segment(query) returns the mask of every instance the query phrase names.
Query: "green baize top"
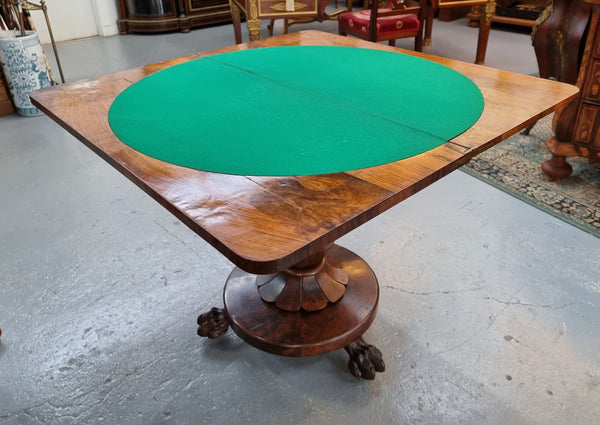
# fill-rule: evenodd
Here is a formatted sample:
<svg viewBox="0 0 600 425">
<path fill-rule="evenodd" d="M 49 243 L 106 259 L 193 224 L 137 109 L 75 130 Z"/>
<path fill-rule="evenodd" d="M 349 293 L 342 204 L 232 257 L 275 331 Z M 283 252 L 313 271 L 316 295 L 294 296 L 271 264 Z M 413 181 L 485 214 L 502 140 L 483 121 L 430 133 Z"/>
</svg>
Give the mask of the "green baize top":
<svg viewBox="0 0 600 425">
<path fill-rule="evenodd" d="M 149 76 L 130 86 L 116 98 L 109 111 L 109 123 L 116 136 L 126 145 L 153 158 L 194 169 L 228 174 L 266 176 L 311 175 L 354 170 L 393 162 L 428 151 L 455 137 L 473 125 L 481 115 L 484 104 L 482 94 L 473 82 L 458 72 L 429 60 L 394 52 L 348 47 L 320 46 L 288 46 L 244 50 L 204 57 L 170 67 Z"/>
</svg>

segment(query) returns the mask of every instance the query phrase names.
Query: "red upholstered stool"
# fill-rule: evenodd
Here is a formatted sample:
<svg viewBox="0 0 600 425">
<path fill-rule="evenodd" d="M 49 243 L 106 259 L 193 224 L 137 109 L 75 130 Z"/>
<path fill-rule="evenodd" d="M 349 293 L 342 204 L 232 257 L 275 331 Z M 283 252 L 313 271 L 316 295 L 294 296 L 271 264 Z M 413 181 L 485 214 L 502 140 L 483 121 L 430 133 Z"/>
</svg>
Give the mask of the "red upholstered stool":
<svg viewBox="0 0 600 425">
<path fill-rule="evenodd" d="M 412 0 L 385 0 L 381 2 L 377 0 L 372 0 L 370 6 L 366 2 L 364 10 L 344 12 L 338 16 L 338 30 L 340 35 L 349 35 L 374 42 L 387 41 L 393 47 L 396 39 L 415 37 L 415 51 L 422 51 L 422 20 L 425 15 L 420 3 Z"/>
</svg>

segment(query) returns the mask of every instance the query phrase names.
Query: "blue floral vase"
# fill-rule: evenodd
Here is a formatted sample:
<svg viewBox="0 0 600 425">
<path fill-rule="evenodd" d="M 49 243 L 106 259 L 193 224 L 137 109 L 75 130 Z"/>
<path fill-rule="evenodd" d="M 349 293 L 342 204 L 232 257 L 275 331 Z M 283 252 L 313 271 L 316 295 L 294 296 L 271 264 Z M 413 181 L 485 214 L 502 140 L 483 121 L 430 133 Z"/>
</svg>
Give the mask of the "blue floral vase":
<svg viewBox="0 0 600 425">
<path fill-rule="evenodd" d="M 46 61 L 37 33 L 29 30 L 25 36 L 13 38 L 0 39 L 0 61 L 17 113 L 23 116 L 34 116 L 42 114 L 40 110 L 31 104 L 29 94 L 33 91 L 51 85 Z"/>
</svg>

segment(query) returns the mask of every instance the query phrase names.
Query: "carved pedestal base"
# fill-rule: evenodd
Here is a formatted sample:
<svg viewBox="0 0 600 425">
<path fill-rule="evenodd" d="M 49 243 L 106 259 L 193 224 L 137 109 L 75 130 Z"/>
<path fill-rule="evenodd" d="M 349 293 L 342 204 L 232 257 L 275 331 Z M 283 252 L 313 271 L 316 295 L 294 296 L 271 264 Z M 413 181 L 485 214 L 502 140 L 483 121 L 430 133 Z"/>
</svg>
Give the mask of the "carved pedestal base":
<svg viewBox="0 0 600 425">
<path fill-rule="evenodd" d="M 344 296 L 334 303 L 328 303 L 326 307 L 317 311 L 286 311 L 279 308 L 275 303 L 263 301 L 257 287 L 257 275 L 247 273 L 238 268 L 234 269 L 227 281 L 224 292 L 224 309 L 214 308 L 198 317 L 198 335 L 215 338 L 225 333 L 230 325 L 234 332 L 248 343 L 264 351 L 284 356 L 310 356 L 345 348 L 350 356 L 349 367 L 352 374 L 361 379 L 373 379 L 376 372 L 384 372 L 384 365 L 380 351 L 375 347 L 364 342 L 362 336 L 374 319 L 379 295 L 379 289 L 376 277 L 366 262 L 355 254 L 339 246 L 334 246 L 326 252 L 330 263 L 344 268 L 347 278 Z M 265 280 L 259 277 L 259 281 Z"/>
</svg>

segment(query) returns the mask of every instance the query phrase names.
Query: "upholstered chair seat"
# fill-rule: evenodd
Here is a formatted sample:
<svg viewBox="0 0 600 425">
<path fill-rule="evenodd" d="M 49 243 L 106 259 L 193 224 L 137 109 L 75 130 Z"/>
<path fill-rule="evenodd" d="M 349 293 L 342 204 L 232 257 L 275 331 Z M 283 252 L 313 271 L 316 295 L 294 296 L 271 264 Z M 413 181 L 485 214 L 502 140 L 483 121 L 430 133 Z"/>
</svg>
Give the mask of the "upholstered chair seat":
<svg viewBox="0 0 600 425">
<path fill-rule="evenodd" d="M 348 35 L 372 41 L 387 41 L 393 46 L 396 39 L 411 37 L 415 37 L 415 50 L 422 51 L 422 19 L 423 15 L 420 3 L 410 0 L 390 0 L 384 3 L 384 7 L 378 7 L 379 3 L 375 0 L 374 4 L 368 5 L 362 10 L 343 12 L 338 17 L 338 30 L 341 35 Z M 375 31 L 371 28 L 375 22 Z"/>
</svg>

